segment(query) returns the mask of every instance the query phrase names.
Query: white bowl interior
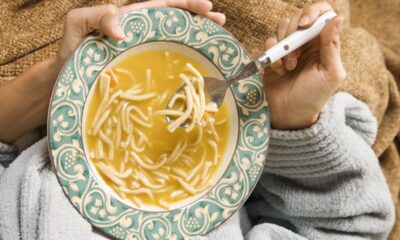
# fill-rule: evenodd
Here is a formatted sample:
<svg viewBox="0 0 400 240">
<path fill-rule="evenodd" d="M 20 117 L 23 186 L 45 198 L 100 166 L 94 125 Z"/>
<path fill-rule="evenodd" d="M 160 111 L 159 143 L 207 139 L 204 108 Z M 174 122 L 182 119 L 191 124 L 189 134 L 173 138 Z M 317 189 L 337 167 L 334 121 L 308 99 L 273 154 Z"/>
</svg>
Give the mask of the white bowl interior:
<svg viewBox="0 0 400 240">
<path fill-rule="evenodd" d="M 150 50 L 162 50 L 178 52 L 191 58 L 203 66 L 212 77 L 223 79 L 223 76 L 216 66 L 209 59 L 199 52 L 192 48 L 182 44 L 164 41 L 157 41 L 155 42 L 150 42 L 135 46 L 124 52 L 111 61 L 106 67 L 105 69 L 111 68 L 119 62 L 128 57 L 135 54 Z M 232 159 L 237 145 L 238 133 L 239 129 L 238 124 L 238 114 L 234 97 L 232 91 L 228 90 L 224 101 L 228 102 L 228 109 L 229 115 L 228 120 L 230 129 L 225 154 L 224 152 L 222 163 L 220 164 L 211 181 L 213 187 L 220 180 Z M 137 208 L 132 203 L 121 198 L 115 193 L 113 189 L 108 186 L 100 176 L 94 166 L 92 161 L 88 160 L 89 166 L 94 176 L 102 186 L 105 189 L 121 202 L 132 208 Z M 209 190 L 205 190 L 204 192 L 199 193 L 192 197 L 186 199 L 170 206 L 170 210 L 177 209 L 188 205 L 198 200 Z M 154 206 L 149 206 L 145 205 L 140 208 L 140 210 L 145 211 L 159 212 L 166 211 L 165 209 Z M 87 159 L 90 159 L 87 149 L 86 139 L 84 137 L 83 141 L 85 152 Z M 92 87 L 86 100 L 90 100 L 93 93 L 94 86 Z M 85 105 L 83 119 L 85 119 L 87 113 L 86 102 Z M 84 129 L 87 121 L 82 121 L 82 126 Z"/>
</svg>

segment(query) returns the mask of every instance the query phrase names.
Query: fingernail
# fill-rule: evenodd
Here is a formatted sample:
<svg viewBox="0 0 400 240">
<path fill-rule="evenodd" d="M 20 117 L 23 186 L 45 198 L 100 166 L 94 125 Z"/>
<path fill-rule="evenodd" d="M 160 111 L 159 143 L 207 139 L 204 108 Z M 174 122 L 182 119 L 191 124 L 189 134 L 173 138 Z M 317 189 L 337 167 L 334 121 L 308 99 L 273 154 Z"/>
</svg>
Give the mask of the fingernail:
<svg viewBox="0 0 400 240">
<path fill-rule="evenodd" d="M 213 7 L 213 3 L 209 0 L 207 4 L 208 5 L 208 9 L 211 10 Z"/>
<path fill-rule="evenodd" d="M 343 19 L 341 17 L 340 21 L 336 24 L 336 31 L 339 32 L 342 30 Z"/>
<path fill-rule="evenodd" d="M 286 66 L 288 70 L 292 70 L 296 67 L 297 61 L 298 60 L 292 59 L 291 60 L 287 60 L 286 62 Z"/>
<path fill-rule="evenodd" d="M 301 26 L 305 25 L 309 23 L 309 18 L 307 16 L 303 16 L 300 21 L 299 24 Z"/>
<path fill-rule="evenodd" d="M 121 28 L 120 25 L 115 25 L 114 28 L 114 32 L 118 37 L 122 39 L 126 37 Z"/>
<path fill-rule="evenodd" d="M 278 69 L 277 72 L 279 76 L 281 76 L 285 74 L 285 70 L 283 69 Z"/>
</svg>

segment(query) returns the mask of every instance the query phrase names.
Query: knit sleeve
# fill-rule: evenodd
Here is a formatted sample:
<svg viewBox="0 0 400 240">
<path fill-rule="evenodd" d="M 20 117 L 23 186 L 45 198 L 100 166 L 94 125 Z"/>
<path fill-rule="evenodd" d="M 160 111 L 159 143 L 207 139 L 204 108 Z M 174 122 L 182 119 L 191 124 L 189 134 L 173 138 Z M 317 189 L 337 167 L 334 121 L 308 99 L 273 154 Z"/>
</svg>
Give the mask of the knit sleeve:
<svg viewBox="0 0 400 240">
<path fill-rule="evenodd" d="M 339 93 L 332 97 L 323 110 L 317 123 L 308 129 L 296 131 L 284 131 L 272 130 L 269 153 L 263 175 L 256 190 L 262 198 L 247 205 L 247 209 L 252 220 L 259 223 L 267 222 L 280 225 L 310 239 L 385 239 L 393 226 L 394 220 L 394 208 L 390 193 L 377 159 L 370 146 L 374 141 L 377 127 L 375 119 L 367 106 L 350 95 L 345 93 Z"/>
<path fill-rule="evenodd" d="M 19 152 L 18 148 L 16 146 L 3 143 L 0 142 L 0 168 L 3 168 L 8 167 L 9 164 L 18 156 Z"/>
</svg>

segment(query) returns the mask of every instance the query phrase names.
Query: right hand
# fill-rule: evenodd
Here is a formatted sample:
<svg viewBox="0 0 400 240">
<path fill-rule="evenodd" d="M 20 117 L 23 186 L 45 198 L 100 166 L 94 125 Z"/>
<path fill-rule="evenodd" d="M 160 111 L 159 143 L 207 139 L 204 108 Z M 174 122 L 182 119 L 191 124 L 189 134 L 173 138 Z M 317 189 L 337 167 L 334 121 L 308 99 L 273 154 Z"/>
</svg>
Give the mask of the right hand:
<svg viewBox="0 0 400 240">
<path fill-rule="evenodd" d="M 267 98 L 271 113 L 271 125 L 273 129 L 288 130 L 293 130 L 307 128 L 314 124 L 318 119 L 321 110 L 342 81 L 345 79 L 346 73 L 341 60 L 340 51 L 340 31 L 344 17 L 338 16 L 328 22 L 318 37 L 317 37 L 284 58 L 276 62 L 265 69 L 264 80 L 267 94 Z M 294 32 L 299 28 L 306 28 L 312 25 L 317 18 L 324 13 L 333 9 L 327 2 L 318 2 L 303 9 L 296 11 L 291 18 L 285 18 L 280 20 L 277 28 L 277 38 L 271 38 L 266 41 L 266 49 L 270 48 Z"/>
</svg>

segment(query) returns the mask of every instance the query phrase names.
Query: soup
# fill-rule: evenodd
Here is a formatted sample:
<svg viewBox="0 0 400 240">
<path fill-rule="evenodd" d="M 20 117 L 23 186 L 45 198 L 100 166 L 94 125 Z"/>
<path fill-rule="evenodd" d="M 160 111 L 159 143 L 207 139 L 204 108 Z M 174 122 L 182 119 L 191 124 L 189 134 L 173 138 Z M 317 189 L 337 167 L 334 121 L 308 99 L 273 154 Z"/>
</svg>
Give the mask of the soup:
<svg viewBox="0 0 400 240">
<path fill-rule="evenodd" d="M 211 181 L 221 162 L 225 151 L 229 135 L 228 108 L 224 102 L 216 114 L 189 130 L 179 127 L 171 131 L 167 129 L 169 124 L 164 114 L 157 114 L 166 110 L 168 102 L 178 88 L 184 83 L 180 78 L 181 73 L 192 79 L 196 78 L 194 70 L 207 77 L 206 69 L 189 57 L 177 52 L 158 50 L 152 50 L 135 54 L 122 60 L 111 68 L 102 72 L 95 83 L 86 104 L 84 136 L 86 148 L 93 165 L 104 182 L 122 199 L 129 202 L 136 207 L 151 206 L 168 210 L 173 205 L 196 195 L 206 192 L 211 186 Z"/>
</svg>

